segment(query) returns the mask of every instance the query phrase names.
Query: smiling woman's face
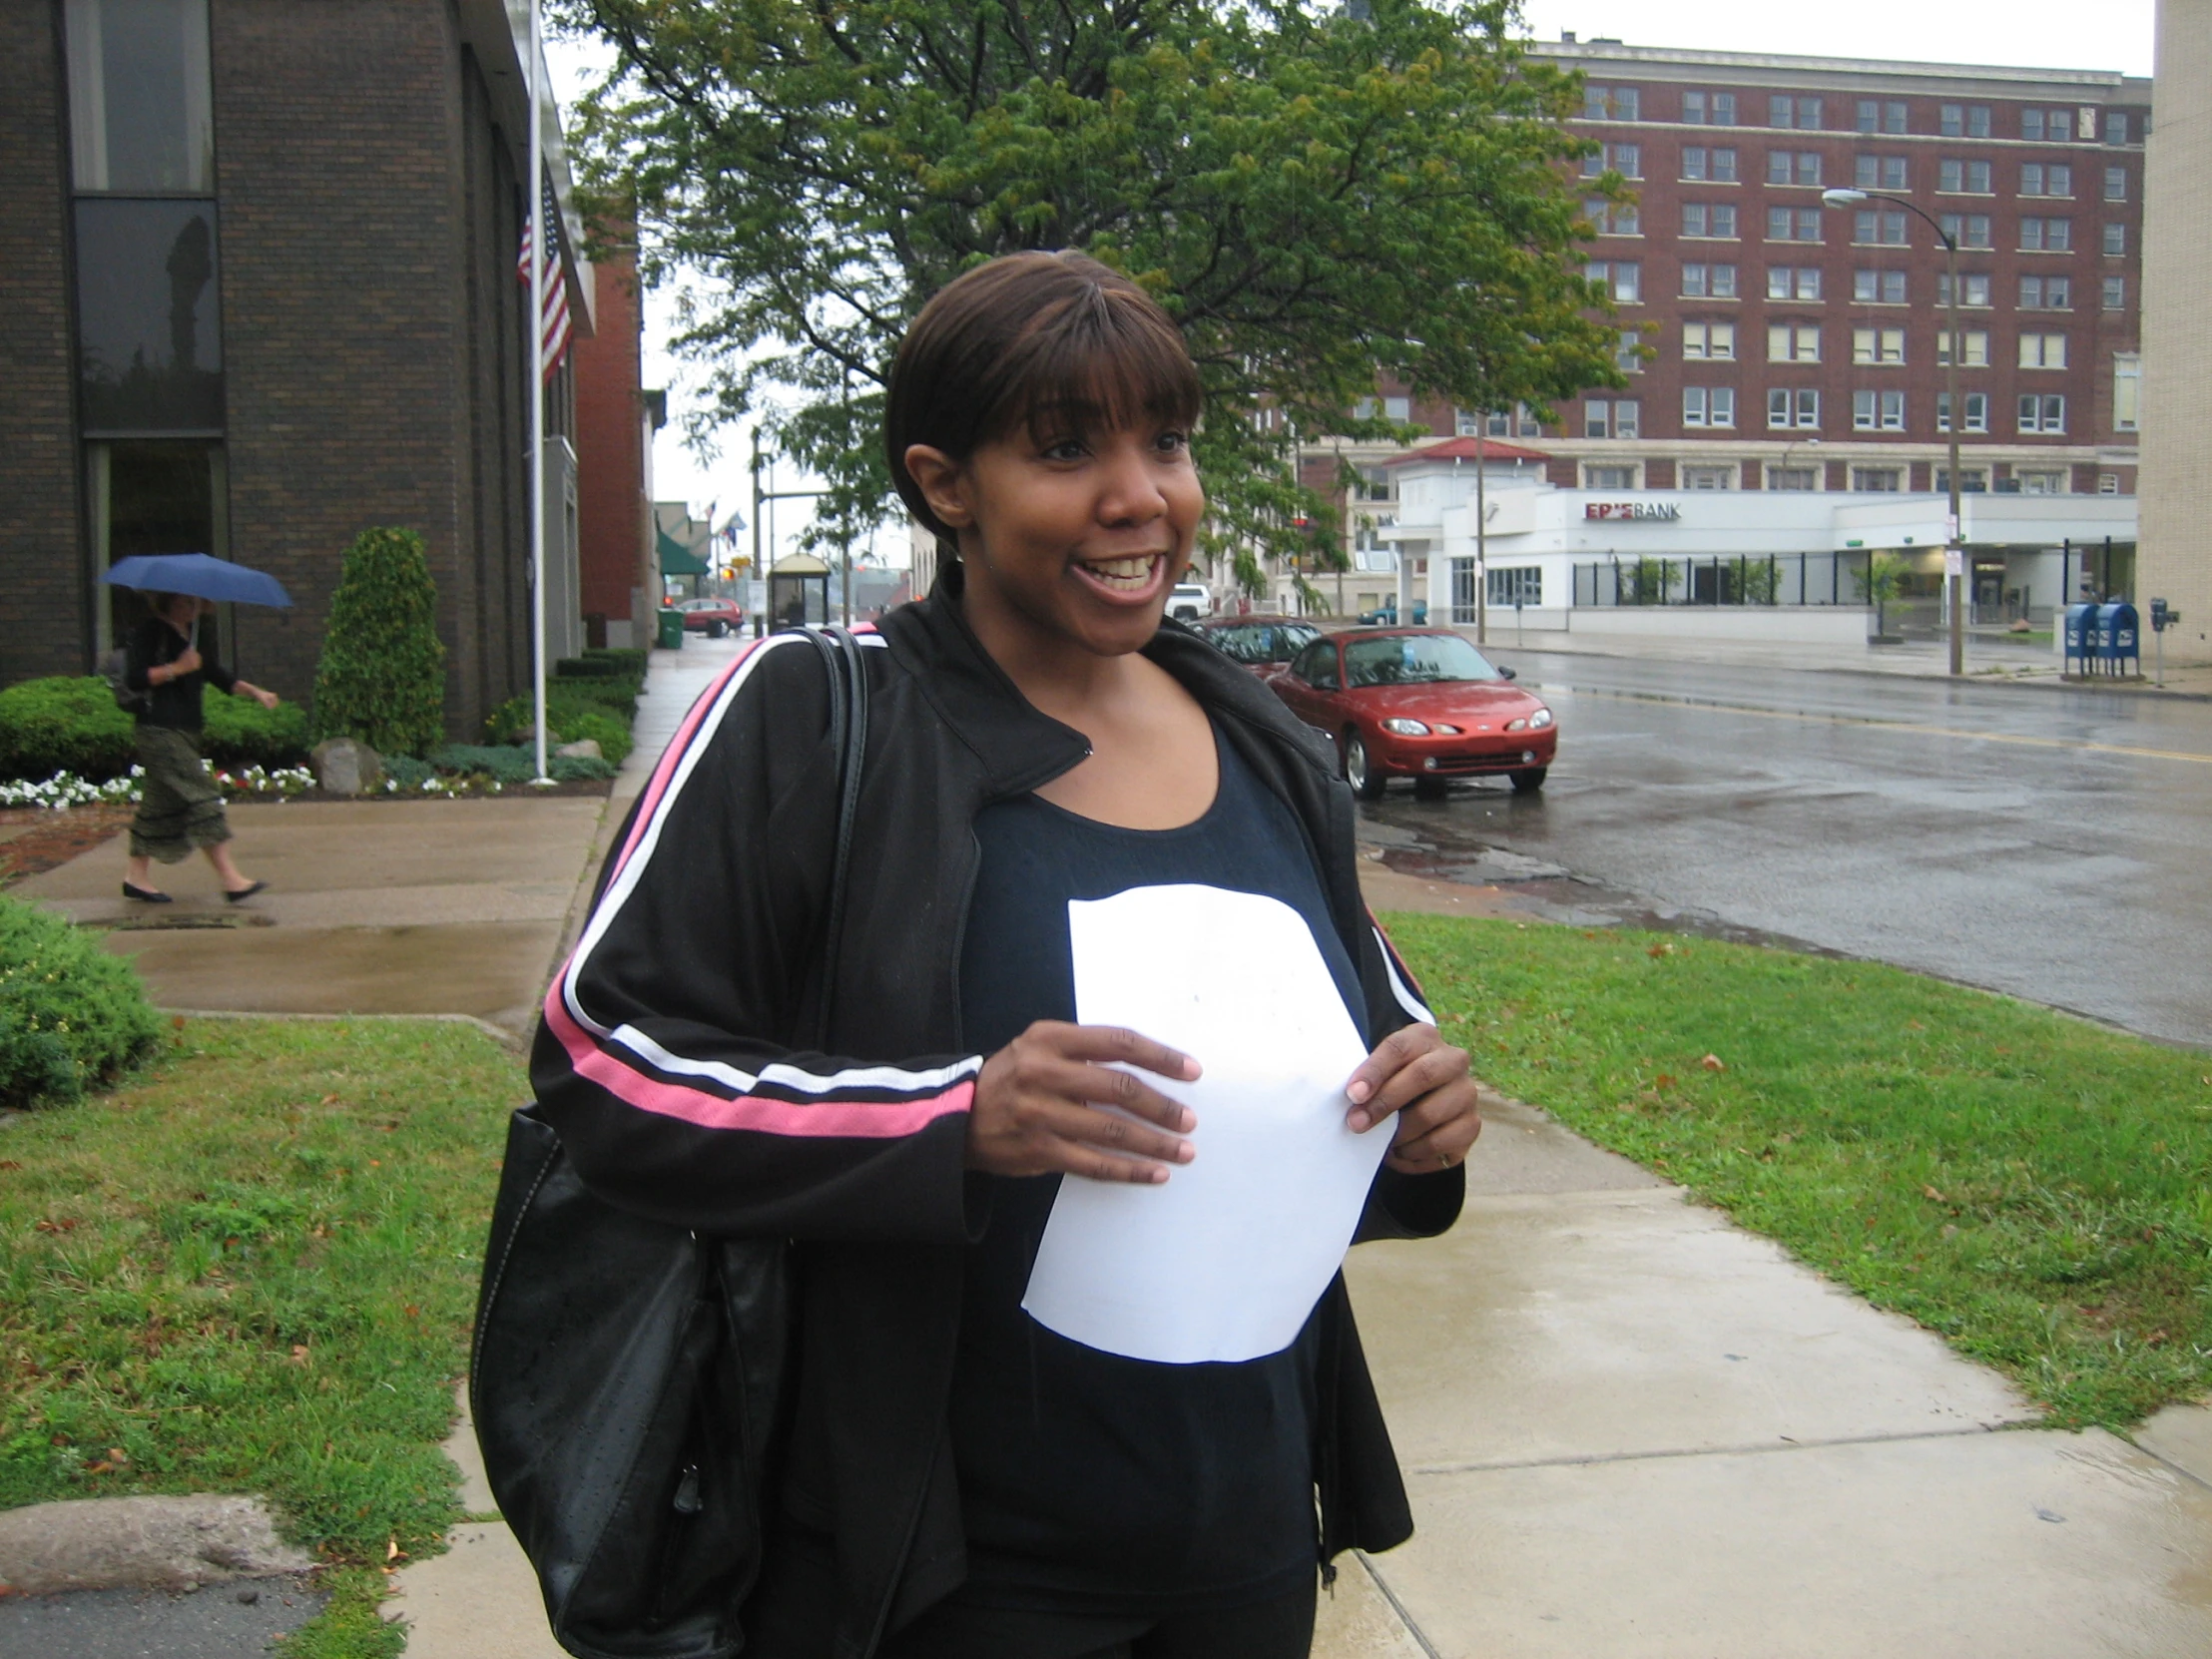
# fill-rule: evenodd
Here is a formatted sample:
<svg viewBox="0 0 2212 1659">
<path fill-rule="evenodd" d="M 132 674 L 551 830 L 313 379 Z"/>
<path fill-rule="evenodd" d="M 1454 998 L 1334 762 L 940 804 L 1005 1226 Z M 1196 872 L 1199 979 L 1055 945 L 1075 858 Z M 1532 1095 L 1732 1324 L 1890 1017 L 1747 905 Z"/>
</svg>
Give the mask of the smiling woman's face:
<svg viewBox="0 0 2212 1659">
<path fill-rule="evenodd" d="M 1036 637 L 1108 657 L 1139 650 L 1159 628 L 1170 589 L 1187 567 L 1206 499 L 1180 427 L 1148 425 L 1058 435 L 1020 427 L 982 446 L 957 467 L 923 445 L 910 450 L 906 461 L 942 519 L 958 531 L 970 611 L 993 615 Z"/>
</svg>

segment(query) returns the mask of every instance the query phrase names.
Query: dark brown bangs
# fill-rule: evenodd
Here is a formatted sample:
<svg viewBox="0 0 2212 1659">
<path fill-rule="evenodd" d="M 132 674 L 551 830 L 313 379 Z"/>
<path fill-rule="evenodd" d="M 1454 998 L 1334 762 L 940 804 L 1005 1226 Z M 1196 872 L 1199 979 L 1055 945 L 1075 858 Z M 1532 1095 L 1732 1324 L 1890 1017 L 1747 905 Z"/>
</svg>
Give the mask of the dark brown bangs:
<svg viewBox="0 0 2212 1659">
<path fill-rule="evenodd" d="M 890 476 L 911 512 L 948 544 L 957 538 L 936 518 L 903 463 L 906 449 L 920 443 L 962 463 L 981 445 L 1021 429 L 1041 444 L 1084 433 L 1143 426 L 1192 427 L 1203 405 L 1199 377 L 1173 319 L 1134 280 L 1079 253 L 1025 253 L 990 260 L 951 282 L 925 305 L 902 341 L 886 390 L 884 441 Z"/>
<path fill-rule="evenodd" d="M 1137 428 L 1192 427 L 1203 402 L 1199 379 L 1179 333 L 1147 298 L 1141 308 L 1115 290 L 1092 288 L 1040 310 L 1026 329 L 1010 343 L 979 434 L 985 443 L 1023 429 L 1039 446 L 1072 436 Z"/>
</svg>

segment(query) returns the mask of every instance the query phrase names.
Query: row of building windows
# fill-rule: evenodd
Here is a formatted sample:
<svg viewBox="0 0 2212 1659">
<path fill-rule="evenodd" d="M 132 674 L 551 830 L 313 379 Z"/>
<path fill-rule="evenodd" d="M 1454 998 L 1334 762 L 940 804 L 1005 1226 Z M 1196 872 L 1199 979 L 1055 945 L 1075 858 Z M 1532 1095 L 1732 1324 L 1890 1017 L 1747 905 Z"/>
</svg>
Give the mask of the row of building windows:
<svg viewBox="0 0 2212 1659">
<path fill-rule="evenodd" d="M 1819 362 L 1824 360 L 1822 323 L 1778 322 L 1767 326 L 1767 361 Z M 1737 360 L 1737 323 L 1719 320 L 1692 320 L 1682 323 L 1682 356 L 1684 360 Z M 1856 325 L 1851 328 L 1853 362 L 1865 365 L 1901 365 L 1907 361 L 1907 329 L 1902 325 Z M 2068 336 L 2062 332 L 2036 330 L 2017 334 L 2017 365 L 2022 368 L 2062 369 L 2067 366 Z M 1962 366 L 1986 367 L 1990 364 L 1989 333 L 1986 329 L 1959 329 Z M 1935 361 L 1947 364 L 1950 359 L 1951 333 L 1939 328 L 1935 335 Z"/>
<path fill-rule="evenodd" d="M 1738 424 L 1738 389 L 1730 386 L 1687 386 L 1682 389 L 1681 425 L 1694 430 L 1734 429 Z M 1641 400 L 1609 397 L 1583 400 L 1583 437 L 1599 439 L 1633 439 L 1642 437 Z M 1863 388 L 1853 391 L 1851 428 L 1862 431 L 1906 432 L 1908 395 L 1903 389 Z M 1765 393 L 1768 429 L 1819 431 L 1822 427 L 1822 391 L 1816 388 L 1770 388 Z M 2014 410 L 2016 432 L 2034 435 L 2062 435 L 2066 432 L 2067 400 L 2063 393 L 2017 393 Z M 2127 374 L 2116 379 L 2115 429 L 2132 432 L 2138 426 L 2137 377 Z M 1961 393 L 1962 433 L 1988 433 L 1990 393 L 1974 391 Z M 1950 396 L 1940 391 L 1934 402 L 1935 431 L 1950 431 Z"/>
<path fill-rule="evenodd" d="M 1796 302 L 1820 302 L 1825 297 L 1823 268 L 1777 266 L 1766 268 L 1766 298 Z M 1729 299 L 1741 297 L 1737 265 L 1695 262 L 1682 265 L 1681 296 Z M 1852 301 L 1859 304 L 1905 304 L 1911 302 L 1908 273 L 1863 268 L 1853 271 Z M 2064 275 L 2037 275 L 2018 277 L 2018 306 L 2023 309 L 2063 311 L 2073 309 L 2073 278 Z M 1958 281 L 1960 307 L 1985 308 L 1992 306 L 1993 277 L 1987 273 L 1961 273 Z M 2125 310 L 2127 303 L 2127 277 L 2107 275 L 2099 279 L 2099 307 L 2104 310 Z M 1951 294 L 1950 273 L 1938 272 L 1936 277 L 1936 304 L 1948 307 Z M 1619 297 L 1624 262 L 1607 262 L 1606 277 Z M 1640 292 L 1640 269 L 1629 264 L 1628 285 Z"/>
<path fill-rule="evenodd" d="M 1765 127 L 1784 130 L 1826 131 L 1831 104 L 1822 97 L 1797 94 L 1741 94 L 1726 90 L 1686 89 L 1680 95 L 1679 120 L 1686 125 L 1729 127 L 1757 125 L 1763 99 Z M 2017 108 L 2017 140 L 2047 143 L 2090 142 L 2124 145 L 2148 135 L 2148 112 L 2046 107 Z M 1585 119 L 1624 122 L 1662 119 L 1640 86 L 1587 84 L 1585 91 Z M 1909 104 L 1899 100 L 1836 100 L 1835 109 L 1851 108 L 1851 126 L 1839 129 L 1870 135 L 1903 136 L 1912 132 Z M 1936 135 L 1984 141 L 1995 136 L 1990 105 L 1944 103 L 1936 107 Z"/>
<path fill-rule="evenodd" d="M 1903 209 L 1859 209 L 1854 212 L 1851 246 L 1903 248 L 1910 245 L 1910 218 Z M 1686 203 L 1682 205 L 1681 236 L 1694 240 L 1739 240 L 1741 219 L 1737 206 L 1726 203 Z M 1816 208 L 1769 207 L 1765 214 L 1765 242 L 1825 244 L 1824 210 Z M 2016 251 L 2030 253 L 2070 253 L 2075 250 L 2074 221 L 2065 217 L 2023 216 L 2018 223 Z M 1582 203 L 1584 216 L 1599 235 L 1642 236 L 1640 209 L 1591 197 Z M 1992 215 L 1937 215 L 1943 234 L 1963 249 L 1994 250 Z M 2107 257 L 2124 258 L 2128 250 L 2128 226 L 2116 222 L 2101 227 L 2100 252 Z"/>
<path fill-rule="evenodd" d="M 1677 488 L 1692 492 L 1730 491 L 1743 488 L 1742 463 L 1677 463 Z M 2000 492 L 2044 495 L 2069 494 L 2069 474 L 2064 470 L 2014 467 L 2009 478 L 1995 485 Z M 1767 491 L 1816 492 L 1824 488 L 1821 467 L 1769 462 L 1760 473 Z M 1586 462 L 1581 469 L 1584 489 L 1636 489 L 1642 485 L 1638 463 Z M 1860 492 L 1895 493 L 1908 489 L 1909 475 L 1905 466 L 1852 466 L 1849 489 Z M 1987 493 L 1991 488 L 1989 467 L 1960 465 L 1960 493 Z M 1931 462 L 1932 491 L 1942 494 L 1948 490 L 1948 467 Z M 2098 476 L 2098 493 L 2119 494 L 2119 475 L 2104 472 Z M 1508 573 L 1493 566 L 1492 577 Z"/>
<path fill-rule="evenodd" d="M 1732 147 L 1691 145 L 1682 147 L 1678 178 L 1684 182 L 1739 183 L 1742 177 L 1739 151 Z M 1824 157 L 1816 151 L 1769 150 L 1765 156 L 1765 184 L 1778 187 L 1821 188 L 1824 184 Z M 1968 158 L 1937 158 L 1936 187 L 1938 194 L 1995 195 L 1992 163 Z M 1911 157 L 1863 154 L 1853 157 L 1854 188 L 1903 192 L 1913 189 Z M 1630 181 L 1644 180 L 1644 145 L 1609 141 L 1582 159 L 1581 172 L 1586 179 L 1610 172 Z M 2018 166 L 2018 194 L 2023 197 L 2071 199 L 2074 194 L 2074 170 L 2070 164 L 2031 162 Z M 2130 190 L 2129 168 L 2116 165 L 2103 168 L 2102 199 L 2109 202 L 2127 202 Z"/>
<path fill-rule="evenodd" d="M 1744 296 L 1737 264 L 1687 261 L 1680 267 L 1680 296 L 1691 298 L 1734 299 Z M 1818 302 L 1825 299 L 1824 270 L 1816 266 L 1767 266 L 1765 296 L 1773 301 Z M 2067 275 L 2037 275 L 2018 277 L 2018 306 L 2042 311 L 2073 309 L 2074 279 Z M 1640 261 L 1598 261 L 1585 264 L 1585 277 L 1603 285 L 1614 301 L 1640 304 L 1644 293 Z M 1902 304 L 1910 302 L 1907 273 L 1863 268 L 1853 271 L 1853 303 Z M 1986 273 L 1961 273 L 1958 281 L 1960 306 L 1983 309 L 1992 305 L 1992 277 Z M 2098 280 L 2099 308 L 2122 311 L 2127 305 L 2126 277 L 2108 275 Z M 1950 274 L 1936 273 L 1936 302 L 1946 307 L 1950 302 Z"/>
</svg>

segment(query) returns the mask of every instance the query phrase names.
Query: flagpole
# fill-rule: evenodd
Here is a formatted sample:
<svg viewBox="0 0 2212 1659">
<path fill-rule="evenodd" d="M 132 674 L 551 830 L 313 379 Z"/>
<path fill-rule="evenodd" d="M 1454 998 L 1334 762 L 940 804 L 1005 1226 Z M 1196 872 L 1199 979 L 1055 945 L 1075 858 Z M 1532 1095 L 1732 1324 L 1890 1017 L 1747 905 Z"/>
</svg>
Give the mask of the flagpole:
<svg viewBox="0 0 2212 1659">
<path fill-rule="evenodd" d="M 549 784 L 547 739 L 544 481 L 544 332 L 547 245 L 544 206 L 546 193 L 543 174 L 541 0 L 529 0 L 529 45 L 528 180 L 531 234 L 529 392 L 529 541 L 532 599 L 533 722 L 537 784 Z"/>
</svg>

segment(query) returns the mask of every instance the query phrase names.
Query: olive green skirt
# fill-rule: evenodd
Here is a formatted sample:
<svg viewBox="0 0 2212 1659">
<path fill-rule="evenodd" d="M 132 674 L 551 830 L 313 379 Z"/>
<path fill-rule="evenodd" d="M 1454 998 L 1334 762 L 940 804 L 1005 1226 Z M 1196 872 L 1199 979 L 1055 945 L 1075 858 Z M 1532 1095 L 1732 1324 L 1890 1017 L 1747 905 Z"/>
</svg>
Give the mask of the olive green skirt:
<svg viewBox="0 0 2212 1659">
<path fill-rule="evenodd" d="M 137 730 L 137 759 L 143 771 L 141 804 L 131 827 L 131 855 L 151 858 L 168 865 L 186 859 L 194 849 L 212 846 L 232 838 L 223 797 L 212 777 L 203 768 L 195 734 L 141 723 Z"/>
</svg>

